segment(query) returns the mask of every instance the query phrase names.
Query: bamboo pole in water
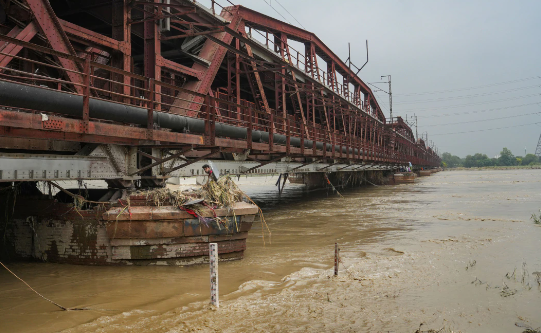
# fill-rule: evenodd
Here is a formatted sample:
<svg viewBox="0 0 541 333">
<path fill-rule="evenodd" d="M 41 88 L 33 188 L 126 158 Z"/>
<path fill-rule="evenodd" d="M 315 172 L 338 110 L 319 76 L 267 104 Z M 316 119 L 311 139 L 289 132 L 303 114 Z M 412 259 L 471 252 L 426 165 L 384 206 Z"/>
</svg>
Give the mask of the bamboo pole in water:
<svg viewBox="0 0 541 333">
<path fill-rule="evenodd" d="M 337 243 L 335 243 L 335 252 L 334 269 L 334 275 L 336 276 L 338 275 L 339 265 L 339 248 Z"/>
</svg>

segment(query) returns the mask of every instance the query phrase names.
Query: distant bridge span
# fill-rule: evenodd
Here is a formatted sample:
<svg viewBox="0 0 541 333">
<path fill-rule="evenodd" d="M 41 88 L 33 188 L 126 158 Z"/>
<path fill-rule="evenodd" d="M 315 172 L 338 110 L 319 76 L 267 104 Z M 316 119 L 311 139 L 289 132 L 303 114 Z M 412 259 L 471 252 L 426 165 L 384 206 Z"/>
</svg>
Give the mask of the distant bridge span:
<svg viewBox="0 0 541 333">
<path fill-rule="evenodd" d="M 159 185 L 170 176 L 195 176 L 201 172 L 201 165 L 210 159 L 222 172 L 232 174 L 390 170 L 411 162 L 415 168 L 439 166 L 441 158 L 422 140 L 416 140 L 410 127 L 399 116 L 390 123 L 385 117 L 371 89 L 314 34 L 240 6 L 206 8 L 192 0 L 150 1 L 101 1 L 97 3 L 76 2 L 66 9 L 64 1 L 28 0 L 6 3 L 7 18 L 0 26 L 0 182 L 75 179 L 102 179 L 119 186 L 128 186 L 138 179 L 145 186 Z M 305 47 L 297 51 L 290 41 Z"/>
</svg>

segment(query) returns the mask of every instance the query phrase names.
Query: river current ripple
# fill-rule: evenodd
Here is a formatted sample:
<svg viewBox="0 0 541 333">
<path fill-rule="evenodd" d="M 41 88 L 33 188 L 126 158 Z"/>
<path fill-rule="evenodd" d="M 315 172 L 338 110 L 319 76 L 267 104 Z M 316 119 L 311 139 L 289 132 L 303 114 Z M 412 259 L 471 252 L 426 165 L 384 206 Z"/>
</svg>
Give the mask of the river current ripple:
<svg viewBox="0 0 541 333">
<path fill-rule="evenodd" d="M 278 197 L 274 177 L 241 178 L 239 184 L 264 210 L 271 237 L 256 223 L 249 235 L 245 260 L 219 264 L 220 309 L 209 307 L 209 278 L 207 266 L 185 267 L 95 267 L 34 263 L 11 263 L 9 267 L 41 293 L 67 307 L 90 307 L 91 311 L 61 311 L 39 298 L 5 271 L 0 271 L 0 332 L 213 332 L 264 331 L 337 332 L 408 332 L 438 330 L 445 332 L 522 332 L 528 327 L 541 327 L 541 256 L 541 227 L 529 218 L 541 208 L 541 170 L 507 170 L 503 171 L 448 171 L 417 179 L 417 183 L 392 186 L 373 186 L 344 190 L 342 198 L 331 192 L 323 191 L 307 193 L 301 185 L 287 184 L 282 196 Z M 342 259 L 339 277 L 333 277 L 334 242 L 340 243 Z"/>
</svg>

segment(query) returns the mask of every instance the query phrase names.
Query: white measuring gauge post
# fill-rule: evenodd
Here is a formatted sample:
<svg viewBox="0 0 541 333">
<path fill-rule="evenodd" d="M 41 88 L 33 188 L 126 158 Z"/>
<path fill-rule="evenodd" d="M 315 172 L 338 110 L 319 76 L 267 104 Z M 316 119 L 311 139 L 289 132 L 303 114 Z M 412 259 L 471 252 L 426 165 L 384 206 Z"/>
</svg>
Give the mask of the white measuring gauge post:
<svg viewBox="0 0 541 333">
<path fill-rule="evenodd" d="M 209 252 L 210 274 L 211 298 L 211 304 L 219 308 L 219 303 L 218 280 L 218 247 L 217 243 L 209 243 Z"/>
</svg>

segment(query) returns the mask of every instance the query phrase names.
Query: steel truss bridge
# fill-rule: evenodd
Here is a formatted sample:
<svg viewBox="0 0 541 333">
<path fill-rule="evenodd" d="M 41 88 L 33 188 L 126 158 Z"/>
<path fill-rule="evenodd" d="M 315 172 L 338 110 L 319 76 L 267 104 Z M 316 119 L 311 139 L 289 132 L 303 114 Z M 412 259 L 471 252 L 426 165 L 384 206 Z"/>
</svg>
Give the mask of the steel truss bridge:
<svg viewBox="0 0 541 333">
<path fill-rule="evenodd" d="M 387 121 L 371 89 L 314 34 L 241 6 L 222 7 L 214 1 L 209 9 L 192 0 L 101 0 L 91 1 L 37 0 L 1 1 L 0 18 L 0 182 L 75 179 L 103 179 L 115 186 L 130 186 L 135 180 L 146 186 L 159 185 L 169 176 L 191 176 L 200 174 L 202 164 L 211 159 L 221 172 L 233 174 L 389 170 L 411 162 L 415 168 L 439 166 L 441 158 L 421 140 L 416 140 L 410 127 L 399 117 L 391 122 Z"/>
</svg>

